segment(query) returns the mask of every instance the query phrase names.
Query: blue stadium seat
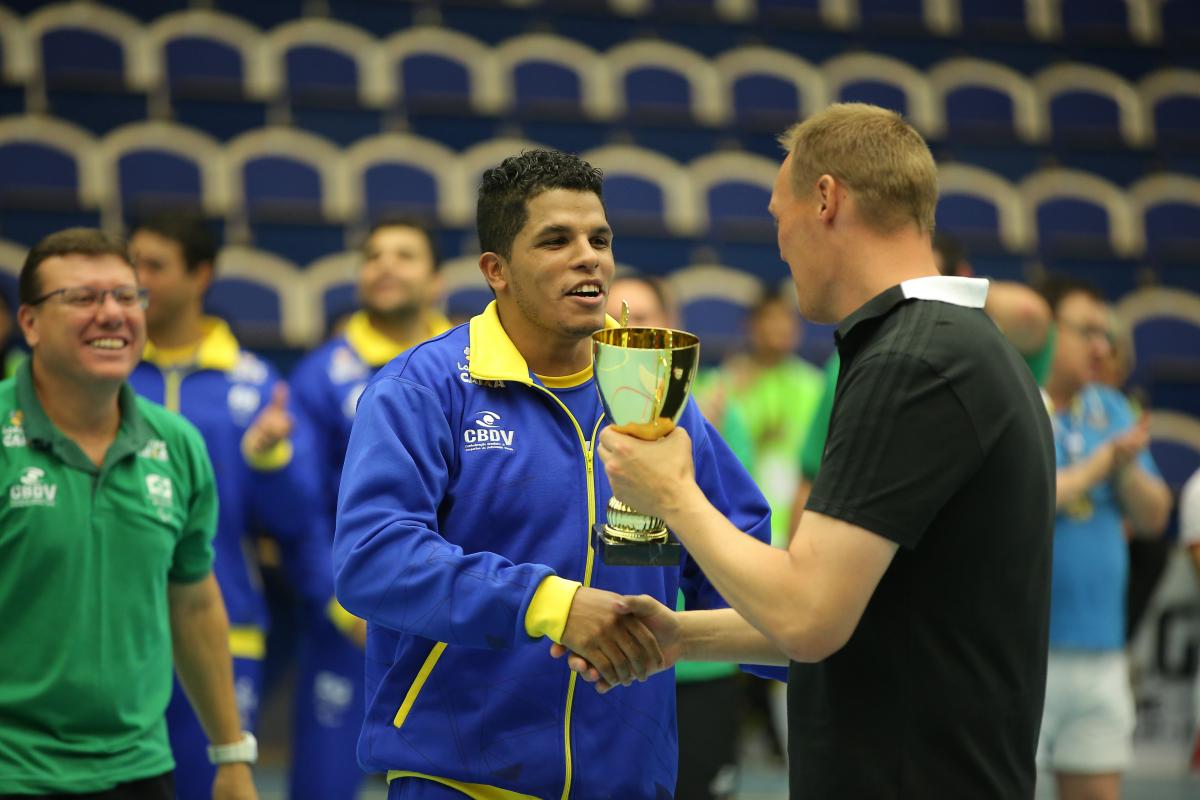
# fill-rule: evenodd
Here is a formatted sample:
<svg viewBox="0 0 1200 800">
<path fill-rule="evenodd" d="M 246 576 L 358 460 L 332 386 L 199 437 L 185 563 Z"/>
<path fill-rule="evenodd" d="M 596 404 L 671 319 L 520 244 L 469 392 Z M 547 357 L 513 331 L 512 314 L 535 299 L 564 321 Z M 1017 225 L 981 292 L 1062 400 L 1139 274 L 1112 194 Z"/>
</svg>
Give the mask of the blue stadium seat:
<svg viewBox="0 0 1200 800">
<path fill-rule="evenodd" d="M 507 40 L 495 48 L 494 56 L 499 73 L 508 86 L 505 95 L 509 98 L 510 110 L 523 117 L 562 119 L 573 119 L 583 115 L 593 120 L 605 120 L 611 118 L 615 110 L 612 84 L 607 71 L 607 64 L 598 53 L 580 42 L 549 34 L 528 34 Z"/>
<path fill-rule="evenodd" d="M 443 285 L 444 307 L 448 317 L 455 323 L 464 321 L 481 312 L 492 299 L 493 295 L 479 268 L 479 257 L 474 255 L 467 255 L 447 261 L 442 266 L 441 273 Z"/>
<path fill-rule="evenodd" d="M 105 192 L 111 192 L 111 202 L 119 209 L 123 218 L 128 219 L 165 207 L 179 207 L 200 211 L 210 216 L 222 217 L 230 210 L 224 151 L 215 140 L 196 130 L 166 122 L 157 121 L 126 125 L 108 134 L 100 144 L 98 154 Z"/>
<path fill-rule="evenodd" d="M 774 235 L 774 223 L 767 209 L 781 161 L 741 152 L 721 152 L 702 157 L 691 162 L 687 168 L 694 193 L 700 200 L 698 215 L 698 229 L 721 238 L 771 239 Z"/>
<path fill-rule="evenodd" d="M 1186 482 L 1200 467 L 1200 417 L 1171 411 L 1156 411 L 1151 414 L 1150 431 L 1150 451 L 1168 486 L 1177 494 Z"/>
<path fill-rule="evenodd" d="M 686 170 L 667 156 L 638 147 L 613 145 L 586 152 L 581 157 L 604 171 L 604 198 L 609 220 L 619 233 L 667 233 L 686 236 L 698 231 L 698 217 L 695 205 L 695 193 Z"/>
<path fill-rule="evenodd" d="M 287 128 L 268 128 L 243 134 L 230 142 L 226 149 L 232 218 L 249 224 L 255 246 L 281 255 L 296 263 L 306 263 L 317 257 L 345 249 L 345 233 L 340 224 L 347 218 L 348 197 L 341 153 L 329 142 L 314 135 Z"/>
<path fill-rule="evenodd" d="M 295 265 L 279 256 L 240 246 L 228 246 L 219 251 L 214 281 L 205 298 L 205 310 L 226 320 L 240 339 L 249 346 L 258 348 L 281 344 L 297 347 L 311 346 L 319 342 L 319 321 L 313 321 L 306 312 L 304 286 Z"/>
<path fill-rule="evenodd" d="M 148 114 L 146 89 L 152 76 L 141 45 L 142 28 L 136 20 L 122 13 L 98 4 L 83 2 L 66 2 L 46 6 L 26 17 L 25 29 L 33 51 L 33 74 L 40 77 L 45 94 L 45 107 L 55 116 L 68 120 L 99 134 L 125 123 L 145 119 Z"/>
<path fill-rule="evenodd" d="M 1032 228 L 1037 230 L 1039 254 L 1051 270 L 1083 277 L 1101 288 L 1109 298 L 1119 297 L 1134 289 L 1138 282 L 1137 273 L 1143 240 L 1140 220 L 1135 219 L 1125 193 L 1111 183 L 1095 175 L 1073 170 L 1053 168 L 1044 170 L 1025 179 L 1020 187 Z"/>
<path fill-rule="evenodd" d="M 830 59 L 821 66 L 829 84 L 831 99 L 837 102 L 865 102 L 891 109 L 903 114 L 914 126 L 923 132 L 936 132 L 942 129 L 941 110 L 934 105 L 930 85 L 924 74 L 905 62 L 887 56 L 869 53 L 851 53 Z"/>
<path fill-rule="evenodd" d="M 1161 22 L 1161 28 L 1164 40 L 1169 44 L 1194 44 L 1200 41 L 1200 5 L 1192 0 L 1163 0 L 1160 8 Z"/>
<path fill-rule="evenodd" d="M 760 298 L 763 292 L 763 284 L 758 278 L 741 270 L 719 265 L 694 265 L 672 272 L 668 277 L 668 286 L 677 303 L 682 327 L 699 336 L 702 342 L 702 358 L 705 364 L 717 364 L 727 356 L 745 350 L 746 318 L 749 310 Z"/>
<path fill-rule="evenodd" d="M 1179 262 L 1195 266 L 1200 248 L 1200 178 L 1175 174 L 1157 174 L 1145 178 L 1130 188 L 1129 196 L 1134 216 L 1142 220 L 1147 255 L 1156 261 Z"/>
<path fill-rule="evenodd" d="M 828 104 L 828 95 L 823 75 L 812 64 L 786 51 L 766 47 L 748 46 L 733 49 L 717 57 L 713 63 L 729 118 L 737 127 L 777 132 Z"/>
<path fill-rule="evenodd" d="M 293 122 L 300 127 L 315 132 L 343 145 L 380 132 L 382 125 L 383 108 L 394 94 L 391 72 L 383 66 L 381 49 L 377 40 L 365 31 L 351 25 L 326 19 L 306 18 L 286 23 L 270 31 L 265 38 L 267 57 L 281 77 L 282 90 L 287 99 Z"/>
<path fill-rule="evenodd" d="M 927 72 L 933 96 L 933 102 L 942 109 L 944 122 L 943 136 L 952 142 L 965 138 L 974 141 L 993 143 L 1018 139 L 1030 142 L 1040 141 L 1045 136 L 1045 123 L 1037 97 L 1029 81 L 1010 67 L 994 62 L 970 58 L 953 58 L 939 63 Z"/>
<path fill-rule="evenodd" d="M 506 157 L 516 155 L 524 150 L 545 147 L 544 143 L 518 138 L 503 137 L 490 140 L 466 149 L 459 154 L 457 161 L 457 188 L 452 190 L 452 196 L 459 199 L 446 208 L 442 209 L 443 215 L 449 214 L 449 218 L 443 220 L 455 225 L 473 225 L 477 192 L 484 171 L 497 165 Z"/>
<path fill-rule="evenodd" d="M 1027 251 L 1033 244 L 1021 197 L 1016 188 L 1001 176 L 976 166 L 960 163 L 944 163 L 939 166 L 939 194 L 936 219 L 937 229 L 954 234 L 973 253 L 995 253 L 999 251 L 1018 253 Z"/>
<path fill-rule="evenodd" d="M 847 29 L 854 25 L 856 17 L 848 0 L 769 0 L 757 0 L 757 20 L 767 26 L 782 25 L 793 27 L 815 27 L 822 26 L 837 30 Z"/>
<path fill-rule="evenodd" d="M 381 45 L 385 66 L 395 77 L 395 92 L 400 102 L 409 113 L 454 113 L 494 114 L 506 105 L 503 88 L 491 51 L 482 43 L 467 35 L 446 29 L 421 26 L 400 32 L 383 41 Z"/>
<path fill-rule="evenodd" d="M 473 210 L 473 195 L 468 193 L 460 175 L 460 166 L 456 154 L 438 143 L 411 135 L 390 133 L 364 139 L 344 151 L 344 163 L 348 182 L 349 216 L 353 219 L 373 220 L 397 214 L 453 224 L 466 223 Z"/>
<path fill-rule="evenodd" d="M 1139 90 L 1149 121 L 1153 126 L 1153 135 L 1159 145 L 1169 147 L 1195 146 L 1200 143 L 1200 70 L 1188 69 L 1166 68 L 1148 74 L 1139 84 Z"/>
<path fill-rule="evenodd" d="M 958 0 L 958 28 L 964 33 L 970 36 L 982 34 L 1014 40 L 1029 38 L 1029 27 L 1026 17 L 1027 0 Z"/>
<path fill-rule="evenodd" d="M 34 116 L 0 118 L 0 236 L 29 245 L 55 230 L 78 225 L 96 226 L 100 220 L 98 212 L 102 199 L 102 183 L 96 167 L 94 140 L 86 131 L 64 121 Z"/>
<path fill-rule="evenodd" d="M 264 30 L 295 20 L 305 14 L 307 9 L 305 0 L 259 0 L 255 2 L 247 2 L 243 0 L 208 0 L 217 10 L 236 15 Z"/>
<path fill-rule="evenodd" d="M 1033 77 L 1033 84 L 1049 126 L 1053 140 L 1065 144 L 1087 144 L 1140 147 L 1148 142 L 1148 131 L 1140 98 L 1134 87 L 1115 73 L 1100 67 L 1078 63 L 1050 65 Z"/>
<path fill-rule="evenodd" d="M 907 34 L 928 33 L 930 29 L 926 16 L 926 3 L 922 0 L 858 0 L 857 6 L 858 27 L 870 31 Z"/>
<path fill-rule="evenodd" d="M 176 121 L 199 129 L 223 141 L 266 124 L 266 100 L 278 92 L 279 77 L 262 46 L 263 38 L 258 29 L 239 18 L 213 11 L 191 10 L 164 15 L 147 28 L 147 40 L 151 58 L 157 64 L 170 99 L 173 116 Z"/>
<path fill-rule="evenodd" d="M 30 79 L 32 72 L 32 57 L 24 24 L 20 17 L 0 5 L 0 116 L 25 113 L 25 85 Z"/>
<path fill-rule="evenodd" d="M 303 295 L 306 300 L 305 315 L 309 325 L 319 330 L 327 337 L 336 323 L 359 307 L 356 291 L 358 270 L 362 263 L 362 254 L 356 250 L 348 250 L 323 257 L 311 263 L 301 271 L 299 278 L 303 283 Z"/>
<path fill-rule="evenodd" d="M 662 122 L 716 124 L 726 117 L 715 71 L 710 61 L 698 53 L 682 46 L 653 40 L 640 40 L 618 45 L 610 49 L 604 56 L 613 82 L 613 92 L 618 113 L 634 123 L 658 123 Z"/>
<path fill-rule="evenodd" d="M 1063 40 L 1069 43 L 1090 44 L 1127 44 L 1133 40 L 1133 30 L 1128 0 L 1058 0 L 1059 10 L 1059 25 Z"/>
</svg>

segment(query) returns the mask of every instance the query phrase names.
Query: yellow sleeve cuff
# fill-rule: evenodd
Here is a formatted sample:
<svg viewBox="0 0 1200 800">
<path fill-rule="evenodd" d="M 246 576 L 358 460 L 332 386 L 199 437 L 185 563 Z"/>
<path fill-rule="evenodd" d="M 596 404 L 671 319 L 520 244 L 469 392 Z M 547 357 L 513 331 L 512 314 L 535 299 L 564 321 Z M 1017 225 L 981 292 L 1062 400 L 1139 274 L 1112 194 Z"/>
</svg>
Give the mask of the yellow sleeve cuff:
<svg viewBox="0 0 1200 800">
<path fill-rule="evenodd" d="M 347 611 L 335 598 L 331 598 L 326 610 L 328 618 L 339 631 L 348 636 L 352 635 L 352 632 L 359 620 L 356 616 Z"/>
<path fill-rule="evenodd" d="M 525 628 L 528 635 L 533 638 L 547 637 L 556 643 L 560 642 L 567 621 L 574 595 L 581 586 L 580 582 L 564 579 L 554 575 L 550 575 L 543 579 L 533 595 L 525 617 Z"/>
<path fill-rule="evenodd" d="M 242 452 L 247 464 L 254 469 L 260 471 L 275 471 L 286 467 L 291 461 L 293 454 L 293 446 L 290 439 L 283 439 L 263 453 L 257 454 L 250 452 L 245 436 L 242 441 Z"/>
</svg>

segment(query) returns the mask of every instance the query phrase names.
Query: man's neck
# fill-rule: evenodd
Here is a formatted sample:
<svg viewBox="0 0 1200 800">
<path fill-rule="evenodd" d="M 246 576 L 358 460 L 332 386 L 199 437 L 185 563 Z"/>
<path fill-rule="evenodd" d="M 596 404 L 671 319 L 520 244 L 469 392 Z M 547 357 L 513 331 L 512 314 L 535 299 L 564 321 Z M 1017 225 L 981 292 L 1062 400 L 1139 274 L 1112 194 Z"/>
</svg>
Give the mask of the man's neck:
<svg viewBox="0 0 1200 800">
<path fill-rule="evenodd" d="M 105 448 L 115 438 L 120 425 L 119 393 L 123 382 L 88 382 L 82 385 L 62 378 L 43 368 L 35 360 L 32 364 L 33 384 L 39 402 L 50 421 L 68 437 L 80 444 L 105 443 Z"/>
<path fill-rule="evenodd" d="M 571 338 L 549 335 L 546 330 L 528 325 L 516 310 L 506 314 L 502 308 L 497 308 L 502 326 L 533 374 L 545 376 L 563 376 L 572 375 L 585 369 L 591 364 L 592 348 L 590 336 Z"/>
<path fill-rule="evenodd" d="M 197 309 L 188 312 L 163 324 L 148 328 L 148 337 L 155 347 L 164 350 L 178 350 L 186 348 L 199 346 L 204 337 L 205 333 L 203 322 L 203 314 Z"/>
<path fill-rule="evenodd" d="M 844 319 L 873 298 L 904 281 L 938 275 L 928 237 L 920 234 L 914 229 L 906 228 L 895 234 L 884 236 L 866 230 L 854 238 L 858 245 L 846 253 L 839 268 L 843 289 L 838 300 L 838 320 Z"/>
<path fill-rule="evenodd" d="M 425 310 L 418 310 L 412 313 L 386 315 L 366 310 L 367 319 L 371 327 L 379 333 L 398 344 L 407 344 L 424 337 L 427 326 Z"/>
<path fill-rule="evenodd" d="M 1075 382 L 1056 376 L 1052 371 L 1046 383 L 1046 392 L 1050 397 L 1056 411 L 1062 411 L 1068 409 L 1078 396 L 1083 387 Z"/>
</svg>

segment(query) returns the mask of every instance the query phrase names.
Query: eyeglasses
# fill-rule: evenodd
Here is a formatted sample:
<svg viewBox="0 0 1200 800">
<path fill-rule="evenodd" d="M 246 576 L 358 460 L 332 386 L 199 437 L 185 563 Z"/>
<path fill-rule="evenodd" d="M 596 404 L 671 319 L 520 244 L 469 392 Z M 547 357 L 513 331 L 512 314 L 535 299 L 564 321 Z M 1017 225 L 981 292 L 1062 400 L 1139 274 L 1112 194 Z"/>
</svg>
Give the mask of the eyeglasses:
<svg viewBox="0 0 1200 800">
<path fill-rule="evenodd" d="M 118 305 L 128 309 L 138 305 L 144 310 L 148 304 L 148 289 L 130 286 L 120 286 L 115 288 L 102 290 L 89 287 L 70 287 L 54 290 L 30 301 L 29 305 L 38 305 L 55 296 L 61 296 L 63 303 L 74 308 L 83 309 L 91 308 L 103 304 L 106 296 L 111 295 Z"/>
<path fill-rule="evenodd" d="M 1113 332 L 1106 327 L 1100 326 L 1081 324 L 1060 320 L 1058 324 L 1060 328 L 1064 328 L 1073 332 L 1087 339 L 1103 341 L 1111 345 L 1115 339 Z"/>
</svg>

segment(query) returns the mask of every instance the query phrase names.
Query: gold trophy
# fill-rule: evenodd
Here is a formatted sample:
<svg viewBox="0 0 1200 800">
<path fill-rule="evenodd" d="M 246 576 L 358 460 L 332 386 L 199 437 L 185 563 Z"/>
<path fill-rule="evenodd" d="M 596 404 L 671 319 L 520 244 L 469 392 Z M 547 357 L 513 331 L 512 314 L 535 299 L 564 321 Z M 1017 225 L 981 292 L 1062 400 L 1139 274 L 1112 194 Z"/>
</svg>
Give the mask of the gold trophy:
<svg viewBox="0 0 1200 800">
<path fill-rule="evenodd" d="M 690 333 L 664 328 L 624 327 L 629 315 L 626 305 L 622 315 L 622 327 L 606 329 L 593 334 L 593 364 L 595 380 L 605 413 L 617 431 L 645 440 L 654 440 L 670 434 L 685 408 L 699 361 L 699 338 Z M 678 564 L 681 547 L 660 519 L 637 511 L 612 496 L 606 510 L 606 522 L 594 525 L 595 545 L 607 565 L 655 566 Z"/>
</svg>

